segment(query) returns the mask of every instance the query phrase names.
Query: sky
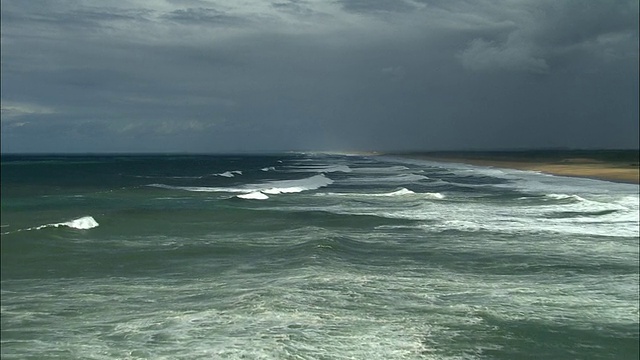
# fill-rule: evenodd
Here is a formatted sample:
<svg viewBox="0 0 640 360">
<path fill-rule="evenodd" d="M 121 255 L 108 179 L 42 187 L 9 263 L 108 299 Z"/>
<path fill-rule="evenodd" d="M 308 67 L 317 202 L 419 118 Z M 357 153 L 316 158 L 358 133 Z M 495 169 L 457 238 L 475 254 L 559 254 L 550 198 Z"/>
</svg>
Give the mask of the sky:
<svg viewBox="0 0 640 360">
<path fill-rule="evenodd" d="M 639 148 L 638 0 L 236 0 L 81 0 L 77 1 L 1 0 L 1 152 L 186 152 L 205 153 L 303 151 L 307 150 L 366 151 L 468 150 L 530 148 Z"/>
</svg>

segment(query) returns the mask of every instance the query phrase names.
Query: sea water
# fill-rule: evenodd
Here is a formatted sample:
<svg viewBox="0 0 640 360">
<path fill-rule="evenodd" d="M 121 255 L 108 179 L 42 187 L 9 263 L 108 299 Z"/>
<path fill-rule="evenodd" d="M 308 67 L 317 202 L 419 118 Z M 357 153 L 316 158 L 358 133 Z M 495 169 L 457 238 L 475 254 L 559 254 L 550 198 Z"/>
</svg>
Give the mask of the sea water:
<svg viewBox="0 0 640 360">
<path fill-rule="evenodd" d="M 553 176 L 531 172 L 385 157 L 302 153 L 248 156 L 2 156 L 1 211 L 1 359 L 638 359 L 639 350 L 639 201 L 637 185 Z"/>
</svg>

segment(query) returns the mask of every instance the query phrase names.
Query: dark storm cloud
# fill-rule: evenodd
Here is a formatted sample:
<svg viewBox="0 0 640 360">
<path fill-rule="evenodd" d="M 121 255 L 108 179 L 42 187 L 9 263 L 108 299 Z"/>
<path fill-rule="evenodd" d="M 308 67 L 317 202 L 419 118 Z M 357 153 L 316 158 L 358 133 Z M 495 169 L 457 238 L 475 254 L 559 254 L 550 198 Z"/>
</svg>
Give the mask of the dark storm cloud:
<svg viewBox="0 0 640 360">
<path fill-rule="evenodd" d="M 388 12 L 406 12 L 416 9 L 409 1 L 395 0 L 347 0 L 343 0 L 338 2 L 340 2 L 345 10 L 355 12 L 377 12 L 381 11 Z"/>
<path fill-rule="evenodd" d="M 2 151 L 240 151 L 306 149 L 438 149 L 565 146 L 578 147 L 636 147 L 638 143 L 638 1 L 595 2 L 589 1 L 334 1 L 306 1 L 244 2 L 181 0 L 162 2 L 76 2 L 2 1 Z"/>
<path fill-rule="evenodd" d="M 172 11 L 164 15 L 163 19 L 174 21 L 189 25 L 202 26 L 239 26 L 248 24 L 248 19 L 236 16 L 232 16 L 218 10 L 210 8 L 186 8 L 188 9 L 183 9 Z"/>
</svg>

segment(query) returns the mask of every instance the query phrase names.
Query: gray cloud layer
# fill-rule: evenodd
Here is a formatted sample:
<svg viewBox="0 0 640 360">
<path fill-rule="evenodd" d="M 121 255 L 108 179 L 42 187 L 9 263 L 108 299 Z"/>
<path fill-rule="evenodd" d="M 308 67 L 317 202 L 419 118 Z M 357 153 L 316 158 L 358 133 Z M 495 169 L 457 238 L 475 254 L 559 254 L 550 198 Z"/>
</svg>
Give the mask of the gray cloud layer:
<svg viewBox="0 0 640 360">
<path fill-rule="evenodd" d="M 461 1 L 428 0 L 364 1 L 360 0 L 245 2 L 191 0 L 66 2 L 2 0 L 1 16 L 2 74 L 2 151 L 184 151 L 213 152 L 309 149 L 393 150 L 528 147 L 638 147 L 638 1 L 542 0 Z"/>
</svg>

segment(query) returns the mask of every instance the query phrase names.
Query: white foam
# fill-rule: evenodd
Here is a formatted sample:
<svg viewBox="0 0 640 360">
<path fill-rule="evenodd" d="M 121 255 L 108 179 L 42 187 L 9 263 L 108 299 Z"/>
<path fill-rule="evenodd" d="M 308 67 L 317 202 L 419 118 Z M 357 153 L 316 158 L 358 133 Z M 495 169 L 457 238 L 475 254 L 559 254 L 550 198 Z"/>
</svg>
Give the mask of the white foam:
<svg viewBox="0 0 640 360">
<path fill-rule="evenodd" d="M 381 196 L 398 196 L 411 194 L 415 194 L 415 192 L 405 188 L 400 188 L 402 189 L 389 193 L 385 194 L 381 194 Z"/>
<path fill-rule="evenodd" d="M 391 197 L 398 196 L 415 195 L 431 199 L 443 199 L 444 195 L 440 193 L 434 193 L 430 192 L 424 193 L 415 193 L 415 192 L 405 188 L 400 188 L 402 189 L 392 192 L 388 193 L 376 194 L 365 194 L 368 196 L 372 196 Z"/>
<path fill-rule="evenodd" d="M 316 196 L 334 196 L 338 197 L 367 198 L 389 198 L 415 200 L 425 199 L 436 200 L 440 200 L 445 198 L 445 195 L 436 192 L 418 193 L 405 188 L 400 189 L 392 192 L 384 193 L 337 193 L 333 192 L 321 193 L 316 194 Z"/>
<path fill-rule="evenodd" d="M 361 173 L 396 173 L 404 171 L 409 170 L 409 168 L 405 166 L 392 166 L 388 167 L 363 167 L 351 169 L 354 171 L 352 172 Z"/>
<path fill-rule="evenodd" d="M 90 229 L 99 226 L 97 222 L 93 217 L 89 216 L 85 216 L 71 221 L 58 224 L 54 224 L 54 226 L 66 226 L 77 229 Z"/>
<path fill-rule="evenodd" d="M 439 193 L 425 193 L 426 196 L 430 198 L 437 199 L 443 199 L 446 197 L 443 194 Z"/>
<path fill-rule="evenodd" d="M 230 178 L 235 176 L 236 175 L 242 175 L 242 171 L 237 170 L 233 170 L 231 171 L 226 171 L 222 173 L 214 174 L 212 175 L 217 176 L 228 177 Z"/>
<path fill-rule="evenodd" d="M 345 183 L 395 183 L 409 183 L 418 182 L 422 180 L 426 180 L 430 179 L 426 176 L 412 173 L 402 174 L 392 176 L 370 177 L 354 178 L 350 179 Z"/>
<path fill-rule="evenodd" d="M 70 221 L 58 223 L 54 223 L 37 226 L 3 233 L 4 235 L 16 232 L 36 230 L 53 227 L 67 227 L 76 229 L 85 230 L 93 228 L 99 226 L 98 222 L 91 216 L 85 216 Z"/>
<path fill-rule="evenodd" d="M 545 197 L 546 197 L 557 200 L 562 200 L 571 199 L 579 201 L 585 201 L 587 200 L 577 195 L 557 194 L 552 194 L 554 193 L 550 194 L 546 194 Z"/>
<path fill-rule="evenodd" d="M 225 188 L 206 187 L 192 187 L 178 186 L 174 186 L 162 184 L 150 184 L 146 186 L 165 189 L 174 190 L 181 190 L 195 192 L 222 192 L 226 190 L 220 190 Z M 242 191 L 227 191 L 230 192 L 244 192 Z"/>
<path fill-rule="evenodd" d="M 306 178 L 293 180 L 280 180 L 268 182 L 260 184 L 249 184 L 238 187 L 193 187 L 173 186 L 162 184 L 151 184 L 147 186 L 175 190 L 182 190 L 196 192 L 221 192 L 244 193 L 260 192 L 268 194 L 296 193 L 309 190 L 314 190 L 332 184 L 333 180 L 322 174 Z"/>
<path fill-rule="evenodd" d="M 258 191 L 254 192 L 253 192 L 246 194 L 237 195 L 238 198 L 246 199 L 263 200 L 268 199 L 269 197 L 263 193 Z"/>
<path fill-rule="evenodd" d="M 246 186 L 252 191 L 261 191 L 268 194 L 293 193 L 301 192 L 307 190 L 312 190 L 327 186 L 328 185 L 333 183 L 333 180 L 322 174 L 307 178 L 295 180 L 285 180 L 273 181 L 260 185 Z"/>
<path fill-rule="evenodd" d="M 261 169 L 261 171 L 267 172 L 268 171 L 275 171 L 275 167 L 271 166 L 272 167 L 266 167 Z"/>
<path fill-rule="evenodd" d="M 49 224 L 43 225 L 37 227 L 26 229 L 27 230 L 38 230 L 43 228 L 52 227 L 59 227 L 64 226 L 77 229 L 90 229 L 99 226 L 97 222 L 93 217 L 89 216 L 86 216 L 66 222 Z"/>
<path fill-rule="evenodd" d="M 353 171 L 349 166 L 343 165 L 312 165 L 310 166 L 299 167 L 291 170 L 290 171 L 296 172 L 318 172 L 323 173 L 340 172 L 349 173 Z"/>
<path fill-rule="evenodd" d="M 273 194 L 292 193 L 297 193 L 306 190 L 305 188 L 301 187 L 287 187 L 279 188 L 273 187 L 275 188 L 271 188 L 260 190 L 263 192 L 269 194 Z"/>
</svg>

